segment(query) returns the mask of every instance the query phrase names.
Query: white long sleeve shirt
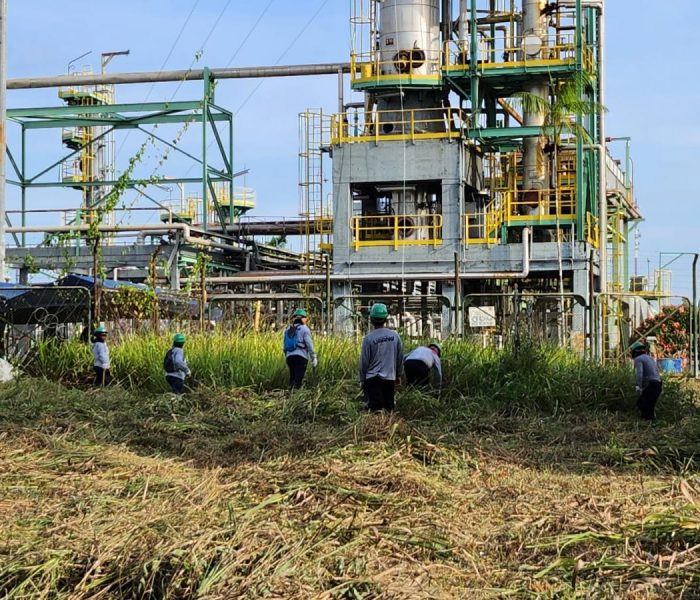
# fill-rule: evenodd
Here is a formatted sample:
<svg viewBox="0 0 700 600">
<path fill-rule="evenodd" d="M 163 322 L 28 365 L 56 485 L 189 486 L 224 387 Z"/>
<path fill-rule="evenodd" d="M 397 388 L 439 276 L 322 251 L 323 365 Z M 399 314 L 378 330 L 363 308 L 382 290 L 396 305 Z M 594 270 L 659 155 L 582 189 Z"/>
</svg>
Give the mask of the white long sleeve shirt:
<svg viewBox="0 0 700 600">
<path fill-rule="evenodd" d="M 93 361 L 94 366 L 104 369 L 110 369 L 110 364 L 109 351 L 107 346 L 105 342 L 99 341 L 95 341 L 92 346 L 93 355 L 94 363 Z"/>
<path fill-rule="evenodd" d="M 442 383 L 442 370 L 440 357 L 432 350 L 428 347 L 424 346 L 419 346 L 405 356 L 404 363 L 409 360 L 417 360 L 422 362 L 430 369 L 435 369 L 435 385 L 440 386 Z"/>
</svg>

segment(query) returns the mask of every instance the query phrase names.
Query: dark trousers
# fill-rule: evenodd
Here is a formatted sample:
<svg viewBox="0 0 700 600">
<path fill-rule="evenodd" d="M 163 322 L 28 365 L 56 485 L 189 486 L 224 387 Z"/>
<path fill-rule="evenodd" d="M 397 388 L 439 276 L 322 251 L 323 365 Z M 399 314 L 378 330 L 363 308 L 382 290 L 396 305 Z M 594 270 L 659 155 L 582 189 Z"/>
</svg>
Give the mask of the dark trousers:
<svg viewBox="0 0 700 600">
<path fill-rule="evenodd" d="M 385 380 L 379 377 L 372 377 L 364 381 L 364 390 L 368 405 L 368 409 L 373 412 L 383 411 L 392 412 L 395 406 L 395 381 L 391 380 Z"/>
<path fill-rule="evenodd" d="M 407 360 L 404 364 L 404 371 L 408 385 L 422 387 L 426 387 L 430 385 L 430 374 L 431 369 L 423 362 L 419 360 Z"/>
<path fill-rule="evenodd" d="M 109 385 L 111 381 L 111 374 L 109 369 L 104 369 L 100 367 L 94 366 L 94 371 L 95 375 L 94 384 L 97 387 L 101 387 Z"/>
<path fill-rule="evenodd" d="M 178 395 L 182 395 L 184 391 L 184 379 L 170 375 L 166 375 L 166 382 L 170 385 L 172 392 Z"/>
<path fill-rule="evenodd" d="M 289 389 L 297 389 L 301 388 L 308 364 L 308 360 L 302 356 L 298 355 L 289 355 L 286 360 L 289 370 Z"/>
<path fill-rule="evenodd" d="M 662 391 L 662 382 L 651 381 L 643 390 L 638 399 L 638 406 L 642 418 L 646 420 L 655 420 L 655 407 L 658 399 Z"/>
</svg>

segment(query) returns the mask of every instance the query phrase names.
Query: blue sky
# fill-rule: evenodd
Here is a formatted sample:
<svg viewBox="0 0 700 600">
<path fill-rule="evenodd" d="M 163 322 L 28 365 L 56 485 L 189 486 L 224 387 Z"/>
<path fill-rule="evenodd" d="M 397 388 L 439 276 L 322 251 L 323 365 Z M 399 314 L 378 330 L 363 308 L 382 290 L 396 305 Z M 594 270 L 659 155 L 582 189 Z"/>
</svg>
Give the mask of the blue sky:
<svg viewBox="0 0 700 600">
<path fill-rule="evenodd" d="M 130 49 L 131 55 L 115 59 L 110 69 L 118 72 L 199 67 L 243 66 L 347 61 L 350 47 L 349 0 L 275 0 L 246 44 L 233 56 L 267 5 L 269 0 L 133 0 L 86 2 L 76 0 L 19 2 L 10 0 L 8 26 L 8 74 L 10 78 L 65 73 L 70 60 L 90 50 L 92 54 L 76 64 L 98 66 L 101 51 Z M 632 136 L 637 198 L 646 220 L 641 226 L 640 275 L 657 266 L 660 251 L 700 252 L 700 209 L 692 176 L 700 147 L 700 126 L 692 114 L 695 99 L 700 95 L 694 53 L 689 50 L 700 16 L 698 0 L 674 0 L 662 3 L 651 0 L 607 0 L 607 76 L 608 136 Z M 217 86 L 217 103 L 237 113 L 235 167 L 252 169 L 245 182 L 258 192 L 258 215 L 293 215 L 297 210 L 298 113 L 312 106 L 334 111 L 337 105 L 336 80 L 332 77 L 267 80 L 225 81 Z M 176 84 L 122 86 L 117 93 L 120 102 L 171 100 Z M 9 91 L 8 107 L 59 105 L 54 90 Z M 40 167 L 61 151 L 58 132 L 33 138 L 30 165 Z M 38 192 L 30 198 L 34 206 L 78 204 L 77 192 Z M 683 293 L 690 293 L 690 259 L 678 261 L 673 286 Z M 175 98 L 197 100 L 201 95 L 201 82 L 181 85 Z M 136 135 L 117 142 L 123 162 L 138 144 Z M 173 156 L 168 162 L 169 172 L 186 171 L 191 165 Z M 196 7 L 168 61 L 163 63 L 195 2 Z M 157 161 L 160 150 L 149 150 L 150 170 Z M 199 139 L 188 131 L 186 143 L 194 147 Z M 14 190 L 9 197 L 10 208 L 18 206 Z M 208 37 L 201 60 L 194 58 Z M 170 192 L 159 190 L 159 199 L 168 198 Z M 10 129 L 10 143 L 17 139 Z"/>
</svg>

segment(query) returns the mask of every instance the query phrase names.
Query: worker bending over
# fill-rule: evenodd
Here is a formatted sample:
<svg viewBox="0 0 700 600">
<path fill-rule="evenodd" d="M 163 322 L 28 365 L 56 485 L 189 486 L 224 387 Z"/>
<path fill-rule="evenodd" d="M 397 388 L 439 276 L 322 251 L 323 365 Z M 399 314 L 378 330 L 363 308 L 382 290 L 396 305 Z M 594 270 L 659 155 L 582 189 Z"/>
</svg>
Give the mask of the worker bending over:
<svg viewBox="0 0 700 600">
<path fill-rule="evenodd" d="M 413 386 L 426 388 L 431 385 L 431 375 L 435 374 L 433 383 L 435 387 L 439 388 L 442 383 L 441 348 L 438 343 L 434 342 L 426 346 L 419 346 L 407 354 L 404 359 L 404 371 L 407 384 Z"/>
<path fill-rule="evenodd" d="M 388 318 L 388 310 L 384 304 L 378 303 L 371 306 L 370 317 L 374 330 L 365 336 L 362 343 L 359 374 L 360 382 L 367 400 L 369 410 L 375 412 L 383 410 L 390 412 L 394 410 L 395 402 L 395 389 L 396 381 L 400 378 L 402 370 L 403 348 L 400 336 L 394 331 L 386 328 L 386 322 Z"/>
</svg>

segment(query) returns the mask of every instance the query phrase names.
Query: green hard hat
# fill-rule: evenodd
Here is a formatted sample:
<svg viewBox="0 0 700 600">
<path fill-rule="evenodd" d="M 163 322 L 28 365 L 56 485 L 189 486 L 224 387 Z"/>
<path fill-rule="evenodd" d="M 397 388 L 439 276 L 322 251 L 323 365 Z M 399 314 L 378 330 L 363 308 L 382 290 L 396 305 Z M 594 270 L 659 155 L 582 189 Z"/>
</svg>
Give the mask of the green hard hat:
<svg viewBox="0 0 700 600">
<path fill-rule="evenodd" d="M 107 332 L 104 326 L 101 325 L 97 327 L 94 332 L 95 335 L 103 334 L 107 334 Z"/>
<path fill-rule="evenodd" d="M 434 348 L 438 351 L 438 355 L 441 355 L 441 345 L 437 342 L 434 341 L 428 344 L 429 349 L 430 348 Z"/>
<path fill-rule="evenodd" d="M 629 349 L 632 352 L 639 349 L 646 349 L 646 347 L 644 343 L 643 342 L 638 340 L 632 344 L 631 345 Z"/>
<path fill-rule="evenodd" d="M 300 317 L 304 318 L 308 317 L 307 311 L 305 309 L 299 308 L 293 313 L 293 317 Z"/>
<path fill-rule="evenodd" d="M 178 333 L 174 335 L 173 339 L 173 343 L 177 344 L 181 343 L 185 343 L 186 339 L 186 336 L 182 333 Z"/>
<path fill-rule="evenodd" d="M 384 320 L 388 318 L 389 314 L 388 310 L 385 304 L 381 303 L 376 303 L 371 307 L 370 314 L 370 318 L 378 320 Z"/>
</svg>

